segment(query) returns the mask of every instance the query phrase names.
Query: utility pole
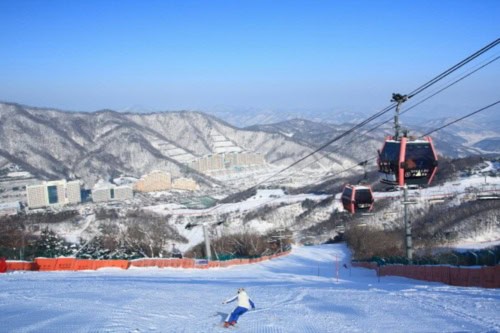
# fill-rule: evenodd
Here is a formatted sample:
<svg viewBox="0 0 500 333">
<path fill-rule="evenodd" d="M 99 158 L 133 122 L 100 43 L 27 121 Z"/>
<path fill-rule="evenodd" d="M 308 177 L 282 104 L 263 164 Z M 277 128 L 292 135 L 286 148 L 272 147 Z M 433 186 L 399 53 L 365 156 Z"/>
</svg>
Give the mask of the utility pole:
<svg viewBox="0 0 500 333">
<path fill-rule="evenodd" d="M 21 238 L 22 243 L 20 249 L 20 255 L 19 253 L 20 260 L 24 260 L 25 244 L 25 237 L 24 224 L 21 233 L 22 231 L 22 240 Z"/>
<path fill-rule="evenodd" d="M 282 234 L 284 233 L 282 232 L 287 230 L 284 228 L 276 229 L 279 233 L 280 234 L 276 236 L 272 236 L 270 237 L 279 241 L 280 251 L 281 252 L 283 252 L 283 241 L 284 239 L 288 239 L 294 235 L 290 234 Z"/>
<path fill-rule="evenodd" d="M 283 252 L 283 248 L 282 241 L 283 238 L 282 233 L 283 229 L 279 229 L 279 236 L 280 248 L 280 252 Z"/>
<path fill-rule="evenodd" d="M 207 223 L 203 223 L 203 229 L 205 241 L 205 247 L 207 259 L 208 260 L 210 261 L 212 256 L 211 255 L 210 239 L 208 230 Z"/>
<path fill-rule="evenodd" d="M 213 222 L 196 222 L 192 223 L 190 222 L 186 224 L 185 229 L 190 230 L 194 227 L 201 225 L 202 225 L 203 229 L 205 244 L 205 248 L 207 259 L 207 260 L 211 260 L 212 258 L 211 252 L 210 237 L 210 231 L 208 227 L 211 226 L 218 226 L 224 223 L 226 221 L 217 219 Z"/>
<path fill-rule="evenodd" d="M 403 188 L 404 194 L 403 198 L 404 212 L 404 216 L 405 240 L 406 256 L 409 262 L 412 263 L 413 257 L 412 235 L 411 224 L 409 220 L 408 213 L 408 205 L 416 203 L 408 201 L 408 188 L 405 182 Z M 395 111 L 394 121 L 394 125 L 395 133 L 394 140 L 399 140 L 402 134 L 405 138 L 407 135 L 407 130 L 402 131 L 399 121 L 399 116 L 400 108 L 401 104 L 408 100 L 408 96 L 397 93 L 393 93 L 391 101 L 397 103 Z"/>
<path fill-rule="evenodd" d="M 272 238 L 274 238 L 278 240 L 279 241 L 280 251 L 281 252 L 283 252 L 283 246 L 282 241 L 285 237 L 282 235 L 282 231 L 286 230 L 281 228 L 275 230 L 279 232 L 279 235 L 277 236 L 272 236 Z"/>
<path fill-rule="evenodd" d="M 412 235 L 411 221 L 409 221 L 408 212 L 408 205 L 416 203 L 414 202 L 408 201 L 408 189 L 406 183 L 403 188 L 404 192 L 404 197 L 403 201 L 404 209 L 404 220 L 405 234 L 405 238 L 406 256 L 410 264 L 412 263 L 413 258 Z"/>
</svg>

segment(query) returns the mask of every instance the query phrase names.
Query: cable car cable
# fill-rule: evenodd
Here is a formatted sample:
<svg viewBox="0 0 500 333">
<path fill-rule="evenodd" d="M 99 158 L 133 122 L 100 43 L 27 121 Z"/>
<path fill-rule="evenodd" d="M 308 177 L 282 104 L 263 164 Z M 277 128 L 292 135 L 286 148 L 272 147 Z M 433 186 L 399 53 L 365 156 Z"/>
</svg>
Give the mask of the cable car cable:
<svg viewBox="0 0 500 333">
<path fill-rule="evenodd" d="M 461 67 L 483 54 L 496 46 L 500 43 L 500 38 L 497 39 L 476 52 L 455 65 L 451 67 L 436 77 L 425 84 L 416 89 L 412 92 L 408 94 L 408 98 L 411 98 L 426 89 L 430 86 L 439 81 Z"/>
<path fill-rule="evenodd" d="M 296 165 L 332 144 L 332 143 L 337 141 L 369 123 L 396 107 L 397 104 L 393 103 L 387 107 L 341 134 L 302 158 L 294 162 L 288 166 L 255 185 L 247 189 L 247 191 L 257 187 Z M 500 39 L 498 39 L 473 54 L 426 83 L 407 95 L 399 95 L 404 98 L 408 99 L 413 97 L 441 80 L 471 61 L 494 47 L 500 43 Z M 487 109 L 499 103 L 500 101 L 496 102 L 483 108 L 454 121 L 426 134 L 427 135 L 437 131 L 457 122 Z M 215 206 L 206 211 L 206 213 L 213 210 L 218 206 Z M 358 163 L 354 168 L 361 165 Z M 360 163 L 367 163 L 367 160 Z M 381 123 L 378 127 L 385 123 Z M 349 169 L 345 169 L 342 173 Z"/>
<path fill-rule="evenodd" d="M 500 103 L 500 100 L 477 110 L 457 119 L 426 133 L 422 135 L 418 138 L 422 138 L 447 127 L 460 121 L 470 117 L 476 114 L 486 110 Z M 374 157 L 360 162 L 352 167 L 345 169 L 334 174 L 328 176 L 323 182 L 326 181 L 331 178 L 350 170 L 361 165 L 363 163 L 377 159 L 377 156 Z"/>
<path fill-rule="evenodd" d="M 462 117 L 455 120 L 444 125 L 425 134 L 420 137 L 422 137 L 427 136 L 437 131 L 456 123 L 467 118 L 471 117 L 471 116 L 490 108 L 500 103 L 500 100 L 499 100 L 495 102 L 478 110 L 477 110 Z"/>
<path fill-rule="evenodd" d="M 332 144 L 332 143 L 337 141 L 353 132 L 357 129 L 362 127 L 377 118 L 388 112 L 397 106 L 395 102 L 387 107 L 341 134 L 337 136 L 310 153 L 296 161 L 255 185 L 249 188 L 250 189 L 257 187 L 296 165 Z M 445 71 L 407 95 L 402 95 L 400 96 L 410 98 L 415 96 L 452 73 L 478 57 L 496 46 L 500 43 L 500 38 L 499 38 L 487 45 Z"/>
<path fill-rule="evenodd" d="M 466 74 L 454 81 L 425 98 L 416 104 L 401 112 L 400 111 L 400 116 L 401 115 L 407 112 L 423 103 L 433 97 L 447 89 L 456 84 L 492 63 L 500 58 L 500 56 L 498 56 L 493 59 L 482 65 L 471 72 Z M 360 135 L 345 143 L 342 145 L 346 145 L 355 141 L 361 136 L 365 135 L 373 131 L 392 120 L 392 118 L 380 123 L 372 128 L 366 131 Z M 340 148 L 334 151 L 329 152 L 318 159 L 313 161 L 302 168 L 305 168 L 315 163 L 333 153 L 338 152 Z"/>
<path fill-rule="evenodd" d="M 471 116 L 486 110 L 500 103 L 500 100 L 499 100 L 489 105 L 468 114 L 458 119 L 440 127 L 433 130 L 421 136 L 422 137 L 426 136 L 430 134 L 438 131 L 446 127 L 458 122 Z M 318 185 L 327 181 L 332 178 L 337 176 L 356 167 L 361 166 L 369 161 L 375 160 L 377 157 L 378 156 L 359 162 L 355 165 L 351 167 L 338 172 L 323 179 L 322 183 L 311 184 L 314 185 Z M 207 213 L 217 208 L 219 206 L 214 206 L 205 211 L 204 213 Z M 245 190 L 247 191 L 254 188 L 259 185 L 255 185 Z M 278 200 L 276 199 L 272 199 L 271 201 Z"/>
<path fill-rule="evenodd" d="M 408 108 L 400 112 L 400 116 L 401 115 L 407 112 L 423 103 L 429 99 L 433 97 L 461 81 L 475 73 L 481 69 L 487 66 L 499 59 L 500 59 L 500 56 L 498 56 L 486 63 L 469 73 L 463 76 L 449 84 L 440 89 L 439 90 L 420 101 Z M 390 119 L 381 124 L 384 124 L 390 121 L 392 119 Z"/>
<path fill-rule="evenodd" d="M 266 182 L 303 161 L 313 155 L 324 149 L 333 143 L 348 135 L 383 115 L 396 107 L 397 103 L 393 103 L 382 110 L 369 117 L 360 123 L 354 126 L 348 130 L 329 141 L 305 156 L 294 162 L 258 183 L 246 189 L 246 191 L 256 188 Z M 460 68 L 471 61 L 488 51 L 499 44 L 500 44 L 500 38 L 499 38 L 474 53 L 455 65 L 445 71 L 407 95 L 410 98 L 415 96 Z"/>
</svg>

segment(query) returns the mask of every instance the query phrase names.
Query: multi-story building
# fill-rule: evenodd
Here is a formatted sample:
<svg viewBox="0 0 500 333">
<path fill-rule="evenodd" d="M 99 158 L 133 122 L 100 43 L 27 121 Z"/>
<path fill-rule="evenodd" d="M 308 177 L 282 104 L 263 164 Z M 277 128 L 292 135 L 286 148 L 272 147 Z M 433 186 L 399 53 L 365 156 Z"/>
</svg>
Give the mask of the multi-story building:
<svg viewBox="0 0 500 333">
<path fill-rule="evenodd" d="M 99 187 L 101 188 L 96 188 L 92 190 L 92 201 L 95 202 L 105 202 L 114 199 L 114 188 L 112 189 L 113 188 Z"/>
<path fill-rule="evenodd" d="M 28 208 L 39 208 L 48 206 L 48 196 L 47 189 L 46 185 L 41 184 L 43 185 L 34 185 L 28 186 L 26 187 Z"/>
<path fill-rule="evenodd" d="M 99 183 L 92 191 L 92 202 L 104 202 L 117 200 L 118 201 L 122 201 L 130 199 L 133 199 L 133 189 L 129 186 L 117 186 L 112 184 L 106 183 L 108 184 Z"/>
<path fill-rule="evenodd" d="M 126 200 L 133 199 L 133 191 L 132 187 L 128 186 L 119 186 L 115 188 L 114 195 L 116 200 Z"/>
<path fill-rule="evenodd" d="M 189 166 L 200 172 L 205 173 L 216 172 L 224 170 L 238 169 L 255 166 L 262 166 L 266 164 L 264 158 L 260 153 L 246 152 L 227 152 L 229 153 L 224 153 L 205 156 L 191 162 Z"/>
<path fill-rule="evenodd" d="M 56 181 L 51 181 L 40 184 L 28 186 L 26 187 L 27 199 L 29 208 L 39 208 L 56 205 L 63 206 L 69 204 L 76 204 L 81 202 L 80 187 L 80 181 L 75 181 L 58 180 Z"/>
<path fill-rule="evenodd" d="M 80 182 L 78 181 L 68 181 L 66 185 L 66 193 L 67 203 L 70 204 L 76 204 L 81 202 L 82 201 L 81 194 L 81 189 Z"/>
<path fill-rule="evenodd" d="M 198 186 L 195 180 L 188 178 L 178 178 L 173 180 L 172 187 L 173 189 L 186 190 L 195 191 L 198 187 Z"/>
<path fill-rule="evenodd" d="M 134 185 L 134 190 L 141 192 L 146 192 L 163 191 L 168 190 L 172 188 L 172 184 L 171 177 L 170 173 L 158 170 L 152 172 L 149 174 L 142 177 Z"/>
</svg>

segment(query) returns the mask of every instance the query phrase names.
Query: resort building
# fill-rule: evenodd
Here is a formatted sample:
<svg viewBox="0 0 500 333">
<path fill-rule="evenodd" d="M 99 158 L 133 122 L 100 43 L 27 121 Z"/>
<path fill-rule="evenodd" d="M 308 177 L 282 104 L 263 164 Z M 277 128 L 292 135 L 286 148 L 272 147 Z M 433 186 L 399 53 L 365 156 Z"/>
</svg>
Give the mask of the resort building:
<svg viewBox="0 0 500 333">
<path fill-rule="evenodd" d="M 31 185 L 26 187 L 28 207 L 33 209 L 56 205 L 63 206 L 69 204 L 77 204 L 81 202 L 80 185 L 80 181 L 74 181 L 58 180 L 56 181 L 51 181 L 36 185 Z"/>
<path fill-rule="evenodd" d="M 148 192 L 163 191 L 168 190 L 172 188 L 172 182 L 170 173 L 157 170 L 159 171 L 154 171 L 142 177 L 134 185 L 134 190 L 140 192 Z"/>
<path fill-rule="evenodd" d="M 184 190 L 195 191 L 198 187 L 198 186 L 195 180 L 188 178 L 178 178 L 173 181 L 172 186 L 173 189 Z"/>
<path fill-rule="evenodd" d="M 252 152 L 229 152 L 225 153 L 210 155 L 199 158 L 190 163 L 190 167 L 202 173 L 208 173 L 226 170 L 241 170 L 245 168 L 257 166 L 264 166 L 265 162 L 264 158 L 261 154 Z"/>
<path fill-rule="evenodd" d="M 95 202 L 119 201 L 123 201 L 133 199 L 133 191 L 132 187 L 128 186 L 118 186 L 108 183 L 97 183 L 92 192 L 92 201 Z"/>
</svg>

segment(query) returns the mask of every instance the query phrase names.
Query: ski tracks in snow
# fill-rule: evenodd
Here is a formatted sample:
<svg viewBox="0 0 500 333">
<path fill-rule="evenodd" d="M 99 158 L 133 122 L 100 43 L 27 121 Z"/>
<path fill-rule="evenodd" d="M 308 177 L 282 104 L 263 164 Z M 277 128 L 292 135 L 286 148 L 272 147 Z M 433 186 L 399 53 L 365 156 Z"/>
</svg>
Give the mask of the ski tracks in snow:
<svg viewBox="0 0 500 333">
<path fill-rule="evenodd" d="M 496 318 L 489 318 L 486 316 L 479 316 L 469 311 L 469 308 L 464 307 L 464 302 L 470 303 L 474 303 L 474 297 L 480 298 L 475 304 L 479 307 L 490 307 L 495 308 L 498 304 L 498 300 L 495 301 L 494 296 L 490 297 L 485 297 L 484 292 L 486 291 L 473 288 L 464 288 L 464 294 L 470 294 L 467 299 L 463 298 L 457 300 L 452 291 L 452 287 L 438 287 L 411 289 L 403 290 L 398 295 L 399 297 L 412 300 L 412 303 L 416 303 L 421 309 L 425 309 L 430 313 L 435 314 L 446 313 L 450 321 L 456 323 L 461 323 L 463 329 L 472 331 L 485 330 L 485 325 L 488 331 L 496 332 L 500 331 L 500 324 Z M 478 294 L 473 294 L 475 289 Z M 484 303 L 491 303 L 489 305 Z"/>
<path fill-rule="evenodd" d="M 378 281 L 374 271 L 358 268 L 342 272 L 338 283 L 331 277 L 319 276 L 317 267 L 333 269 L 335 255 L 343 260 L 340 253 L 346 250 L 340 245 L 300 248 L 285 257 L 256 265 L 210 270 L 142 269 L 125 271 L 109 270 L 82 272 L 34 272 L 0 275 L 0 332 L 26 333 L 31 332 L 119 332 L 135 333 L 156 332 L 190 333 L 229 332 L 255 333 L 414 332 L 486 332 L 500 331 L 500 321 L 497 314 L 500 301 L 500 291 L 475 288 L 461 288 L 397 277 L 384 277 Z M 222 301 L 233 295 L 241 285 L 246 288 L 257 307 L 240 318 L 236 328 L 226 329 L 219 324 L 234 307 L 221 305 Z"/>
</svg>

